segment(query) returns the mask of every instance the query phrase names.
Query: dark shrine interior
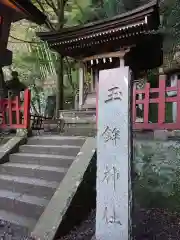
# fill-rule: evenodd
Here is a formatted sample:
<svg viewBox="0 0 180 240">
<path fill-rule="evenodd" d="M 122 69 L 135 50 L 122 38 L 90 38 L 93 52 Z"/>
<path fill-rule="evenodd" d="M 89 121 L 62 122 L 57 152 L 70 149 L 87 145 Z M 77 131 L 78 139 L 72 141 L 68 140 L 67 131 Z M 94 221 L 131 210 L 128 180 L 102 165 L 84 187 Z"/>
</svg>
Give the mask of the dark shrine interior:
<svg viewBox="0 0 180 240">
<path fill-rule="evenodd" d="M 125 65 L 130 67 L 134 73 L 134 77 L 137 79 L 142 71 L 146 71 L 149 69 L 157 68 L 158 67 L 162 64 L 163 60 L 162 41 L 162 36 L 158 35 L 150 35 L 142 39 L 133 47 L 131 47 L 131 50 L 125 56 Z M 110 59 L 108 57 L 104 63 L 103 59 L 98 59 L 98 63 L 91 64 L 91 60 L 86 63 L 89 70 L 91 68 L 94 69 L 102 70 L 107 69 L 116 68 L 120 66 L 120 62 L 119 58 L 114 58 Z M 107 52 L 110 52 L 114 49 L 109 49 L 112 50 Z"/>
</svg>

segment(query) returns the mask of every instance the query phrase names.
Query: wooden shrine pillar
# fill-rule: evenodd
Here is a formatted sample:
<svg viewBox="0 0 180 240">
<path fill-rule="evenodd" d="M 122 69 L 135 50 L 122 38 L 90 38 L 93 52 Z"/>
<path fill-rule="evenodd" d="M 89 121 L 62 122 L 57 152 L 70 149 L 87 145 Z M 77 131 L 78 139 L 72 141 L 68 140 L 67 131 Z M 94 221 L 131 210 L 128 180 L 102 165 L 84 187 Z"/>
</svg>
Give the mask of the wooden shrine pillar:
<svg viewBox="0 0 180 240">
<path fill-rule="evenodd" d="M 79 109 L 83 109 L 82 108 L 84 101 L 84 67 L 83 63 L 80 63 L 79 72 Z"/>
<path fill-rule="evenodd" d="M 131 179 L 132 147 L 132 127 L 131 116 L 132 110 L 131 106 L 132 100 L 132 91 L 130 69 L 124 66 L 124 58 L 125 52 L 122 52 L 120 59 L 120 67 L 118 68 L 100 71 L 99 78 L 98 110 L 98 123 L 97 146 L 97 185 L 96 222 L 96 240 L 104 239 L 105 240 L 131 240 L 131 206 L 132 202 Z"/>
<path fill-rule="evenodd" d="M 97 69 L 95 69 L 95 77 L 94 75 L 95 81 L 95 88 L 96 90 L 98 85 L 99 79 L 99 70 Z"/>
<path fill-rule="evenodd" d="M 92 68 L 91 67 L 90 74 L 91 79 L 90 86 L 90 91 L 93 92 L 94 90 L 94 77 Z"/>
</svg>

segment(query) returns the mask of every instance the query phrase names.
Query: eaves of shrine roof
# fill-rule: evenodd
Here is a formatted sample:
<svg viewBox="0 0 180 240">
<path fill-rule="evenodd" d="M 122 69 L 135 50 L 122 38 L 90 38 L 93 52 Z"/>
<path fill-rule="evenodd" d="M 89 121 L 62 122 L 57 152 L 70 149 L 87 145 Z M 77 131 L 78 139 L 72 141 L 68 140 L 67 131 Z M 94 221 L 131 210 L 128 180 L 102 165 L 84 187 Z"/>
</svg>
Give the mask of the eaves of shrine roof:
<svg viewBox="0 0 180 240">
<path fill-rule="evenodd" d="M 93 41 L 102 37 L 109 37 L 116 33 L 124 33 L 130 30 L 139 31 L 142 26 L 145 26 L 147 31 L 152 30 L 156 30 L 159 25 L 159 14 L 158 1 L 154 0 L 147 4 L 140 7 L 136 9 L 114 17 L 110 19 L 102 20 L 95 22 L 69 28 L 64 28 L 62 31 L 40 32 L 36 34 L 44 41 L 47 41 L 51 47 L 58 45 L 64 45 L 68 44 L 69 45 L 84 41 Z"/>
</svg>

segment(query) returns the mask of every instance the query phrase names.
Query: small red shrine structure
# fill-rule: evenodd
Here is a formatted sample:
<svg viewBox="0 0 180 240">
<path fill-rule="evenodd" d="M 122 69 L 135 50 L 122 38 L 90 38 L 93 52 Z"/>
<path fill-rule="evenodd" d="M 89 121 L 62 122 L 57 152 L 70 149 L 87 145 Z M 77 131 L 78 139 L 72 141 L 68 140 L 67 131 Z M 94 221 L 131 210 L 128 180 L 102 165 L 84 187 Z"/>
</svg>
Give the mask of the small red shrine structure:
<svg viewBox="0 0 180 240">
<path fill-rule="evenodd" d="M 0 104 L 2 109 L 1 117 L 1 121 L 0 128 L 3 129 L 9 128 L 12 129 L 28 129 L 30 124 L 30 96 L 31 96 L 29 88 L 24 91 L 24 98 L 22 102 L 19 96 L 17 96 L 13 99 L 9 98 L 5 98 L 0 100 Z"/>
<path fill-rule="evenodd" d="M 34 22 L 40 25 L 46 23 L 46 16 L 34 6 L 30 0 L 1 0 L 0 3 L 0 56 L 4 56 L 0 58 L 0 68 L 2 69 L 3 66 L 7 66 L 12 64 L 12 52 L 7 49 L 7 46 L 11 23 L 18 21 L 22 19 L 26 19 Z M 20 96 L 16 96 L 15 98 L 0 99 L 1 113 L 1 121 L 0 128 L 8 128 L 13 129 L 24 128 L 28 128 L 30 123 L 30 92 L 27 88 L 24 92 L 23 100 L 24 101 L 20 100 Z M 0 91 L 3 91 L 3 85 L 2 80 L 3 76 L 1 76 L 0 83 Z M 1 70 L 1 75 L 3 74 Z"/>
</svg>

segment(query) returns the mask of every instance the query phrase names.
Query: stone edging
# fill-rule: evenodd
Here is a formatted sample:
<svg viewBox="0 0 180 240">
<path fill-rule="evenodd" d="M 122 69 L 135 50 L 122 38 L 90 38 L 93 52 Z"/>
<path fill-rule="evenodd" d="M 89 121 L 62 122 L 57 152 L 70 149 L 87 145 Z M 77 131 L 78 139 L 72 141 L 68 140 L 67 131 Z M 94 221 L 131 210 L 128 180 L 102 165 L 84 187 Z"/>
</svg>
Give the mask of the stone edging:
<svg viewBox="0 0 180 240">
<path fill-rule="evenodd" d="M 18 151 L 19 146 L 25 143 L 27 139 L 27 135 L 25 134 L 24 136 L 23 134 L 20 136 L 16 136 L 12 138 L 6 143 L 1 147 L 0 152 L 0 164 L 4 163 L 9 161 L 9 156 L 10 154 Z"/>
<path fill-rule="evenodd" d="M 31 235 L 34 239 L 43 240 L 53 240 L 60 225 L 66 212 L 69 207 L 74 196 L 83 179 L 85 173 L 95 152 L 96 146 L 96 139 L 92 137 L 88 137 L 85 142 L 73 163 L 72 164 L 64 178 L 57 189 L 49 203 L 44 212 L 41 216 L 34 229 Z"/>
</svg>

